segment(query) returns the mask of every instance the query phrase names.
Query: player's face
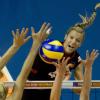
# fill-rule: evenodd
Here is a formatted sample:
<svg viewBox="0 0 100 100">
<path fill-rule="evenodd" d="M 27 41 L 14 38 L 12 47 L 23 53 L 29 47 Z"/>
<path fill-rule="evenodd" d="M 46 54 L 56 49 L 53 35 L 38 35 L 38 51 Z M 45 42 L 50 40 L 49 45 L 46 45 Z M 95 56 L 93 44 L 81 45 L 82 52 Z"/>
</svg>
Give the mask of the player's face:
<svg viewBox="0 0 100 100">
<path fill-rule="evenodd" d="M 5 100 L 6 97 L 5 88 L 2 83 L 1 85 L 0 83 L 0 100 Z"/>
<path fill-rule="evenodd" d="M 78 47 L 80 47 L 81 44 L 83 40 L 83 34 L 78 32 L 74 30 L 70 31 L 70 32 L 66 38 L 64 42 L 64 49 L 66 53 L 70 54 L 74 52 Z"/>
</svg>

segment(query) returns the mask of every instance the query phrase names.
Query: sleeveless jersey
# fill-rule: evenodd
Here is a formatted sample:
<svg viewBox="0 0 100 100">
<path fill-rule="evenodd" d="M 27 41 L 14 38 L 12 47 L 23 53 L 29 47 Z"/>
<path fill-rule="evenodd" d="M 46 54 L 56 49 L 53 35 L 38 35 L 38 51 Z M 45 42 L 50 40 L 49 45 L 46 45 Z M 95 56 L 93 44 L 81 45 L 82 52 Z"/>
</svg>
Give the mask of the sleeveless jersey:
<svg viewBox="0 0 100 100">
<path fill-rule="evenodd" d="M 30 81 L 35 80 L 39 81 L 43 80 L 41 81 L 50 80 L 54 80 L 54 76 L 53 79 L 49 74 L 50 72 L 54 72 L 56 69 L 54 65 L 50 64 L 48 64 L 43 61 L 42 60 L 39 55 L 38 53 L 35 59 L 35 62 L 34 63 L 31 71 L 28 77 L 29 82 Z M 40 89 L 42 90 L 37 89 L 33 89 L 27 90 L 28 89 L 24 90 L 22 100 L 34 100 L 32 99 L 36 100 L 40 100 L 40 98 L 44 100 L 49 100 L 50 95 L 50 91 L 52 90 L 48 89 Z M 70 58 L 71 58 L 68 63 L 69 63 L 70 67 L 70 71 L 74 70 L 77 66 L 79 63 L 78 61 L 79 55 L 76 51 L 71 55 L 70 54 Z M 64 55 L 67 59 L 68 55 L 65 54 Z"/>
<path fill-rule="evenodd" d="M 54 65 L 45 63 L 40 57 L 38 53 L 37 55 L 33 65 L 32 69 L 28 77 L 28 80 L 52 80 L 55 78 L 51 78 L 49 75 L 50 72 L 54 72 L 56 70 Z M 64 53 L 64 57 L 66 58 L 69 57 L 71 58 L 68 63 L 70 67 L 69 66 L 70 70 L 70 71 L 74 70 L 80 62 L 79 61 L 80 56 L 79 55 L 76 50 L 73 54 L 69 55 L 68 55 Z"/>
</svg>

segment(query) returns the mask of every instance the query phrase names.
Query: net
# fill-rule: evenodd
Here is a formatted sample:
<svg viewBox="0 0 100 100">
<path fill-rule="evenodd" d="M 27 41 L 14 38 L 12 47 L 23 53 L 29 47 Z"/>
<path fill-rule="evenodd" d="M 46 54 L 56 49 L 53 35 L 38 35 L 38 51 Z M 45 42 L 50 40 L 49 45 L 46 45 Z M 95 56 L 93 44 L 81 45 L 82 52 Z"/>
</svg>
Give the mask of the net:
<svg viewBox="0 0 100 100">
<path fill-rule="evenodd" d="M 61 100 L 79 100 L 79 94 L 74 93 L 72 90 L 75 89 L 80 89 L 82 87 L 83 83 L 82 81 L 63 81 L 62 86 Z M 25 89 L 51 89 L 53 84 L 53 81 L 27 81 L 25 84 Z M 100 100 L 100 80 L 92 80 L 91 83 L 90 99 L 91 100 Z M 6 86 L 11 87 L 15 86 L 14 85 L 14 82 L 4 82 Z"/>
</svg>

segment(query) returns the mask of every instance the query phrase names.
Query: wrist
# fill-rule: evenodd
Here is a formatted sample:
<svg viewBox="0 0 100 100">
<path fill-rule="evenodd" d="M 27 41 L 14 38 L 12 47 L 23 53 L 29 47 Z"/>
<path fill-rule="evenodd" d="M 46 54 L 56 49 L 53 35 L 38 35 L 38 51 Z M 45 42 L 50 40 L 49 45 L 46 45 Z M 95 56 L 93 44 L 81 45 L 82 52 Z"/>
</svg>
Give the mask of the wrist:
<svg viewBox="0 0 100 100">
<path fill-rule="evenodd" d="M 56 75 L 60 77 L 64 77 L 64 74 L 62 73 L 57 73 Z"/>
<path fill-rule="evenodd" d="M 88 70 L 92 70 L 92 65 L 90 66 L 86 66 L 85 69 Z"/>
<path fill-rule="evenodd" d="M 34 43 L 41 44 L 43 42 L 39 40 L 34 39 L 36 40 L 33 40 Z"/>
<path fill-rule="evenodd" d="M 32 47 L 34 45 L 39 46 L 42 44 L 40 43 L 42 42 L 38 41 L 34 40 L 36 41 L 33 41 Z"/>
<path fill-rule="evenodd" d="M 90 64 L 85 64 L 85 68 L 92 68 L 93 63 L 88 63 Z"/>
<path fill-rule="evenodd" d="M 19 49 L 21 47 L 15 44 L 14 45 L 13 43 L 12 48 L 17 49 Z"/>
</svg>

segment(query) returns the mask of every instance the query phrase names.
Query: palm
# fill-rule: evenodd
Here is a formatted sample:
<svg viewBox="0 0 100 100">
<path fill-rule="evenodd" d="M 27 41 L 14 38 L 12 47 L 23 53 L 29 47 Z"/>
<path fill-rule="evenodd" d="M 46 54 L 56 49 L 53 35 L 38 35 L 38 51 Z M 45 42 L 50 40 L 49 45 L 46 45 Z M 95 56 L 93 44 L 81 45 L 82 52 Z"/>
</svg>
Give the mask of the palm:
<svg viewBox="0 0 100 100">
<path fill-rule="evenodd" d="M 68 71 L 66 66 L 68 62 L 68 61 L 70 58 L 65 59 L 65 57 L 61 60 L 63 61 L 58 61 L 58 63 L 54 62 L 53 63 L 54 66 L 56 66 L 56 72 L 60 73 L 65 74 L 66 71 Z"/>
<path fill-rule="evenodd" d="M 94 63 L 95 60 L 98 56 L 99 55 L 98 50 L 94 50 L 89 54 L 88 50 L 86 53 L 86 56 L 85 65 L 90 66 Z"/>
<path fill-rule="evenodd" d="M 35 33 L 33 26 L 32 29 L 32 38 L 37 41 L 41 42 L 45 40 L 51 32 L 51 28 L 49 22 L 48 24 L 44 23 L 43 24 L 41 28 L 40 28 L 39 32 Z M 49 31 L 47 34 L 48 29 Z"/>
<path fill-rule="evenodd" d="M 19 29 L 16 30 L 16 32 L 12 31 L 12 34 L 14 38 L 13 43 L 15 46 L 19 47 L 26 43 L 30 38 L 30 36 L 26 37 L 26 36 L 28 32 L 28 28 L 25 29 L 23 28 L 20 34 Z"/>
</svg>

